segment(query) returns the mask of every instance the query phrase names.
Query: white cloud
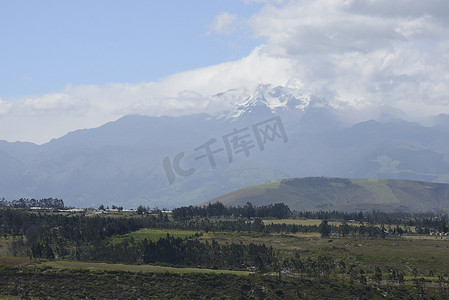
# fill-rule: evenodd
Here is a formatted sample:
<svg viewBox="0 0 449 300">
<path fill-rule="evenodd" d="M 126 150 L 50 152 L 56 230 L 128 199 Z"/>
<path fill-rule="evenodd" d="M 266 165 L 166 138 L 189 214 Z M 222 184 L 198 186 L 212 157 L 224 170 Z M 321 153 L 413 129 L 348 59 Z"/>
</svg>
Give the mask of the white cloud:
<svg viewBox="0 0 449 300">
<path fill-rule="evenodd" d="M 282 7 L 266 6 L 257 14 L 251 18 L 250 22 L 257 37 L 267 37 L 269 46 L 282 48 L 289 55 L 299 55 L 312 52 L 332 53 L 344 51 L 360 51 L 364 52 L 386 47 L 393 42 L 401 42 L 417 38 L 431 39 L 443 36 L 447 37 L 447 30 L 442 25 L 440 17 L 429 14 L 436 10 L 441 1 L 433 1 L 437 4 L 432 5 L 432 1 L 426 1 L 426 5 L 420 5 L 408 14 L 399 14 L 399 8 L 396 14 L 386 9 L 385 1 L 359 1 L 337 0 L 317 0 L 313 1 L 292 1 Z M 417 1 L 397 1 L 402 3 L 401 7 L 410 10 Z M 386 10 L 382 15 L 382 9 Z M 425 7 L 430 7 L 426 11 Z"/>
<path fill-rule="evenodd" d="M 225 35 L 229 35 L 233 33 L 236 29 L 236 25 L 237 15 L 231 14 L 227 12 L 221 12 L 221 13 L 215 16 L 213 22 L 207 27 L 209 27 L 208 34 Z"/>
<path fill-rule="evenodd" d="M 449 87 L 448 83 L 449 69 L 448 51 L 449 30 L 448 25 L 449 3 L 445 1 L 424 1 L 400 0 L 396 1 L 346 0 L 318 0 L 314 1 L 291 1 L 281 6 L 267 5 L 249 20 L 256 37 L 266 37 L 265 51 L 290 60 L 300 70 L 291 76 L 299 79 L 315 93 L 328 98 L 334 98 L 351 103 L 359 107 L 373 105 L 391 104 L 404 109 L 410 108 L 403 103 L 412 103 L 423 106 L 434 105 L 434 113 L 444 105 L 449 106 Z"/>
<path fill-rule="evenodd" d="M 3 115 L 8 113 L 12 105 L 12 104 L 5 101 L 0 98 L 0 115 Z"/>
<path fill-rule="evenodd" d="M 269 83 L 280 85 L 286 85 L 289 79 L 290 59 L 273 57 L 256 48 L 249 56 L 236 61 L 216 65 L 209 67 L 178 73 L 165 78 L 159 82 L 154 82 L 135 84 L 112 84 L 101 86 L 94 85 L 74 86 L 69 86 L 62 92 L 77 100 L 79 104 L 89 103 L 89 110 L 118 117 L 124 114 L 137 113 L 153 115 L 173 115 L 199 113 L 217 113 L 229 108 L 234 103 L 217 103 L 211 100 L 213 95 L 232 89 L 254 89 L 257 85 Z"/>
<path fill-rule="evenodd" d="M 65 93 L 53 93 L 51 94 L 47 94 L 39 97 L 33 98 L 29 98 L 24 101 L 24 106 L 28 109 L 33 113 L 40 113 L 45 112 L 58 113 L 64 111 L 69 111 L 73 112 L 73 110 L 79 108 L 79 100 Z"/>
</svg>

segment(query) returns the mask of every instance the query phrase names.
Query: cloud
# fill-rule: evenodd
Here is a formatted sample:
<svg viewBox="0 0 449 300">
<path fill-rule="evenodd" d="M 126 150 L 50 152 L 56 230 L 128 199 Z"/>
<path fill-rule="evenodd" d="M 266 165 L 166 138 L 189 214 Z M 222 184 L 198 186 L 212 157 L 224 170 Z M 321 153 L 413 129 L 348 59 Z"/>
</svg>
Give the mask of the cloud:
<svg viewBox="0 0 449 300">
<path fill-rule="evenodd" d="M 260 51 L 257 47 L 250 55 L 239 60 L 179 73 L 169 76 L 158 82 L 154 82 L 135 84 L 113 84 L 102 86 L 91 85 L 67 87 L 64 92 L 76 98 L 86 102 L 90 102 L 91 110 L 95 109 L 99 113 L 120 116 L 126 114 L 137 113 L 151 115 L 176 115 L 198 113 L 207 113 L 214 114 L 229 109 L 236 103 L 232 101 L 240 101 L 245 99 L 236 99 L 226 102 L 219 102 L 213 95 L 233 89 L 240 89 L 253 90 L 260 84 L 272 83 L 278 85 L 284 85 L 289 82 L 287 71 L 290 67 L 290 60 L 271 56 Z"/>
<path fill-rule="evenodd" d="M 436 14 L 442 5 L 442 1 L 400 1 L 389 10 L 390 2 L 380 1 L 317 0 L 316 0 L 314 1 L 291 1 L 286 5 L 278 7 L 267 5 L 257 14 L 251 18 L 250 23 L 257 37 L 263 37 L 268 38 L 268 44 L 273 47 L 278 47 L 284 50 L 287 55 L 299 55 L 307 53 L 336 53 L 344 51 L 369 51 L 385 47 L 394 42 L 403 42 L 415 39 L 433 39 L 441 37 L 447 38 L 447 31 L 443 23 L 443 18 Z M 418 2 L 422 3 L 419 5 L 412 5 Z"/>
<path fill-rule="evenodd" d="M 24 106 L 28 109 L 33 113 L 52 112 L 58 113 L 64 111 L 69 111 L 73 112 L 74 108 L 79 108 L 79 100 L 70 95 L 63 93 L 51 93 L 39 97 L 33 98 L 29 98 L 24 101 Z"/>
<path fill-rule="evenodd" d="M 347 1 L 346 10 L 353 13 L 383 17 L 410 17 L 414 18 L 428 15 L 437 20 L 447 23 L 449 15 L 447 0 L 429 0 L 425 1 L 411 0 L 398 0 L 394 1 L 382 0 L 358 0 L 356 1 Z"/>
<path fill-rule="evenodd" d="M 233 33 L 236 29 L 236 25 L 237 15 L 231 14 L 227 12 L 221 12 L 221 13 L 215 16 L 213 21 L 212 23 L 208 25 L 208 30 L 207 34 L 212 35 L 210 34 L 221 35 L 229 35 Z"/>
<path fill-rule="evenodd" d="M 8 113 L 12 105 L 12 104 L 5 101 L 0 98 L 0 115 L 3 115 Z"/>
<path fill-rule="evenodd" d="M 443 105 L 449 106 L 448 87 L 449 68 L 448 51 L 449 30 L 448 25 L 449 4 L 445 1 L 400 1 L 342 0 L 318 0 L 314 1 L 292 1 L 280 6 L 267 5 L 249 20 L 256 37 L 267 38 L 262 50 L 289 60 L 297 71 L 292 73 L 290 77 L 299 79 L 317 95 L 347 102 L 358 107 L 374 105 L 395 105 L 403 109 L 410 108 L 403 103 L 412 103 L 416 106 L 433 105 L 435 113 Z"/>
</svg>

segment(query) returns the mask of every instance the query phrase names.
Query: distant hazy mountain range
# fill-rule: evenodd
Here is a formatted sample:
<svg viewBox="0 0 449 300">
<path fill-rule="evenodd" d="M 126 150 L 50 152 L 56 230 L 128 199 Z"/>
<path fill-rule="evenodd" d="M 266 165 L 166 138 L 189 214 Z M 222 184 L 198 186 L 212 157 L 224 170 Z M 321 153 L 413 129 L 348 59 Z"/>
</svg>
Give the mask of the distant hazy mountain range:
<svg viewBox="0 0 449 300">
<path fill-rule="evenodd" d="M 51 197 L 61 198 L 69 205 L 85 207 L 112 204 L 133 207 L 142 204 L 161 208 L 200 203 L 243 187 L 294 177 L 318 176 L 356 178 L 383 178 L 416 180 L 432 182 L 449 182 L 449 115 L 440 115 L 430 120 L 428 127 L 402 120 L 399 113 L 389 109 L 376 120 L 367 120 L 356 124 L 348 122 L 347 115 L 356 112 L 333 107 L 323 99 L 304 95 L 295 89 L 263 85 L 253 94 L 235 90 L 216 95 L 211 99 L 242 99 L 234 109 L 219 116 L 195 115 L 172 117 L 127 116 L 98 128 L 75 131 L 42 145 L 28 143 L 0 141 L 0 196 L 10 200 L 22 197 L 36 198 Z"/>
<path fill-rule="evenodd" d="M 449 184 L 423 182 L 417 181 L 382 179 L 352 179 L 317 177 L 287 179 L 248 187 L 224 195 L 211 200 L 209 202 L 220 202 L 226 205 L 237 206 L 244 206 L 248 201 L 257 207 L 274 203 L 283 203 L 287 205 L 293 210 L 301 211 L 308 210 L 370 211 L 375 210 L 387 212 L 397 212 L 401 211 L 418 212 L 436 211 L 449 212 Z"/>
</svg>

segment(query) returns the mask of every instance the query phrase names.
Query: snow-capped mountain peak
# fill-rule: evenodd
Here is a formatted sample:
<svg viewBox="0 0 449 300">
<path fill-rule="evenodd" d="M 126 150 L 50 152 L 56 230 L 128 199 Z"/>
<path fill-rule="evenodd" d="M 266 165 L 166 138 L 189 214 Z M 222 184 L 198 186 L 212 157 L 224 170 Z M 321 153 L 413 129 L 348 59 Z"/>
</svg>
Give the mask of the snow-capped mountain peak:
<svg viewBox="0 0 449 300">
<path fill-rule="evenodd" d="M 279 113 L 285 111 L 299 110 L 304 111 L 310 104 L 312 97 L 304 93 L 303 89 L 278 86 L 274 87 L 271 85 L 268 84 L 264 85 L 260 85 L 252 92 L 245 90 L 232 90 L 218 94 L 215 96 L 220 98 L 224 97 L 234 103 L 234 106 L 232 110 L 226 114 L 226 118 L 240 118 L 248 114 L 259 113 L 263 112 L 270 113 Z"/>
</svg>

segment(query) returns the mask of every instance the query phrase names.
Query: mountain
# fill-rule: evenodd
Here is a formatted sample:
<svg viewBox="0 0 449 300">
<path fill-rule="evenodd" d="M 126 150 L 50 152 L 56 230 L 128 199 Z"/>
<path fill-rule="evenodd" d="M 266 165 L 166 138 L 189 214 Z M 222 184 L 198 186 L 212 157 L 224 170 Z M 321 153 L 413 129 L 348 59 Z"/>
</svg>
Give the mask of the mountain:
<svg viewBox="0 0 449 300">
<path fill-rule="evenodd" d="M 356 179 L 313 177 L 288 179 L 257 185 L 241 189 L 210 200 L 209 203 L 220 202 L 226 205 L 237 206 L 244 206 L 248 201 L 257 206 L 267 205 L 273 203 L 283 203 L 287 205 L 293 210 L 301 211 L 308 210 L 370 211 L 375 210 L 387 212 L 417 212 L 440 211 L 449 212 L 449 184 L 402 180 L 380 179 Z"/>
<path fill-rule="evenodd" d="M 78 130 L 42 145 L 27 143 L 0 141 L 0 196 L 10 200 L 22 197 L 35 198 L 53 197 L 62 198 L 68 205 L 86 207 L 112 204 L 135 208 L 140 204 L 165 208 L 199 203 L 243 187 L 294 177 L 321 176 L 355 178 L 381 178 L 402 179 L 449 183 L 449 133 L 446 115 L 436 116 L 427 126 L 403 120 L 400 112 L 385 108 L 378 120 L 370 119 L 355 124 L 351 119 L 358 111 L 336 105 L 324 99 L 303 93 L 300 89 L 262 85 L 255 92 L 232 90 L 212 96 L 210 101 L 235 103 L 234 108 L 215 116 L 201 114 L 174 117 L 164 116 L 159 117 L 134 115 L 126 116 L 97 128 Z"/>
</svg>

